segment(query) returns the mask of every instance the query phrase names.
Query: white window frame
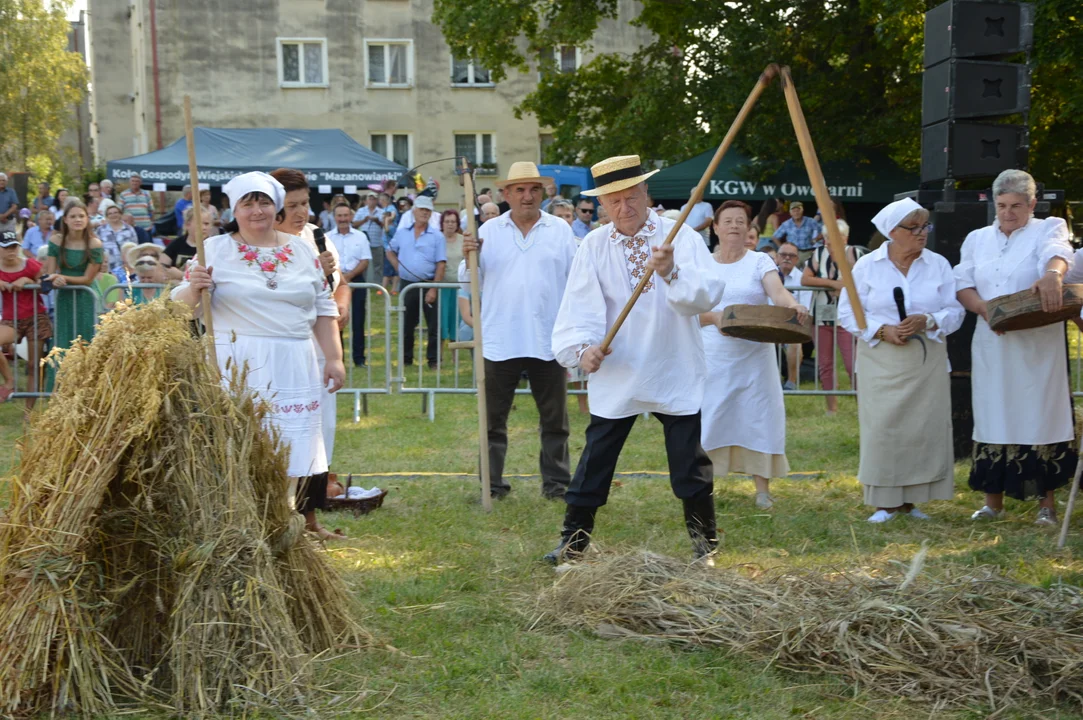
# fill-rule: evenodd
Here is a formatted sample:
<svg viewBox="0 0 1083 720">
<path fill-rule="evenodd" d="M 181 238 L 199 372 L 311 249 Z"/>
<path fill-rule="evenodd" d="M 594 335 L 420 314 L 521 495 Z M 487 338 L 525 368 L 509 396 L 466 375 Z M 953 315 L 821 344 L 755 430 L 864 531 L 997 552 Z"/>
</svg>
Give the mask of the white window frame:
<svg viewBox="0 0 1083 720">
<path fill-rule="evenodd" d="M 556 63 L 557 68 L 555 72 L 559 74 L 566 74 L 560 68 L 559 58 L 557 54 L 560 48 L 565 46 L 550 48 L 550 57 L 549 59 Z M 582 51 L 579 46 L 575 46 L 575 72 L 582 67 Z M 538 75 L 539 81 L 542 79 L 543 75 L 541 68 L 539 68 Z"/>
<path fill-rule="evenodd" d="M 277 37 L 276 42 L 276 57 L 278 81 L 280 88 L 325 88 L 329 87 L 328 47 L 326 38 L 312 37 Z M 323 83 L 308 83 L 304 81 L 304 57 L 303 44 L 319 43 L 321 47 L 321 58 L 323 69 Z M 284 77 L 283 44 L 300 44 L 299 57 L 300 81 L 286 81 Z"/>
<path fill-rule="evenodd" d="M 414 87 L 415 68 L 414 57 L 414 41 L 409 38 L 369 38 L 364 40 L 364 77 L 368 88 L 404 89 Z M 407 78 L 405 83 L 375 82 L 369 80 L 369 45 L 391 45 L 389 44 L 403 45 L 407 46 L 406 69 Z M 387 66 L 387 54 L 385 49 L 385 69 Z"/>
<path fill-rule="evenodd" d="M 394 161 L 393 154 L 393 140 L 395 135 L 406 135 L 408 145 L 407 149 L 408 161 L 406 164 L 408 168 L 414 168 L 414 146 L 413 133 L 391 130 L 374 130 L 369 132 L 370 148 L 371 149 L 371 137 L 382 135 L 386 138 L 386 145 L 389 154 L 384 156 L 389 160 Z"/>
<path fill-rule="evenodd" d="M 491 81 L 482 83 L 474 81 L 474 72 L 475 64 L 471 59 L 468 65 L 469 81 L 465 83 L 461 83 L 455 82 L 453 78 L 454 72 L 455 57 L 452 52 L 449 56 L 449 77 L 451 77 L 451 87 L 458 88 L 494 88 L 496 83 Z M 490 79 L 492 76 L 492 71 L 490 70 Z"/>
<path fill-rule="evenodd" d="M 453 131 L 453 152 L 456 151 L 455 144 L 455 138 L 459 136 L 466 136 L 473 135 L 475 139 L 475 155 L 478 156 L 482 146 L 482 135 L 491 135 L 491 142 L 493 163 L 496 167 L 491 169 L 480 167 L 481 161 L 477 162 L 476 174 L 480 176 L 495 176 L 499 174 L 498 148 L 497 139 L 497 132 L 489 130 L 482 131 L 466 130 Z"/>
</svg>

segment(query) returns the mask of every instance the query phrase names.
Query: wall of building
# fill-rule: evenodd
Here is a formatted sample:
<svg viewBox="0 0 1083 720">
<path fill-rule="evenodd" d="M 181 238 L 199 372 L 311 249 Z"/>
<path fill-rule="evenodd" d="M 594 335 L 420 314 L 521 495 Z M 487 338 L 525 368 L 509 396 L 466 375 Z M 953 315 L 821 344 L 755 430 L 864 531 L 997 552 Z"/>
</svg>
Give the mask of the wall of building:
<svg viewBox="0 0 1083 720">
<path fill-rule="evenodd" d="M 539 129 L 533 117 L 514 118 L 514 108 L 536 86 L 537 72 L 514 72 L 493 87 L 451 87 L 451 55 L 440 28 L 430 22 L 433 0 L 246 0 L 242 4 L 228 0 L 155 0 L 161 133 L 164 145 L 183 135 L 183 96 L 191 95 L 195 124 L 220 127 L 340 128 L 367 147 L 373 133 L 405 133 L 411 135 L 413 165 L 455 155 L 455 133 L 481 132 L 494 134 L 496 163 L 491 180 L 517 160 L 539 160 Z M 96 146 L 101 162 L 152 150 L 157 147 L 149 0 L 90 0 Z M 281 87 L 279 79 L 278 38 L 321 38 L 327 43 L 326 87 Z M 411 40 L 413 65 L 409 88 L 380 88 L 367 86 L 366 39 Z M 607 22 L 598 35 L 596 52 L 633 52 L 650 37 L 627 23 L 638 12 L 634 0 L 620 0 L 621 20 Z M 440 163 L 419 171 L 441 183 L 440 205 L 460 204 L 452 163 Z M 483 176 L 478 185 L 492 184 Z"/>
</svg>

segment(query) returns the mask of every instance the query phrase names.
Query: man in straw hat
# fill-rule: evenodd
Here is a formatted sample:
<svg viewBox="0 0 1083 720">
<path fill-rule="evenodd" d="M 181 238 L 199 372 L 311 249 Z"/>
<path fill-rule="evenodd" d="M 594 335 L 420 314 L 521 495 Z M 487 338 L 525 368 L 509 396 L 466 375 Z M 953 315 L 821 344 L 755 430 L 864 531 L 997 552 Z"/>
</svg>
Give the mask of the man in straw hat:
<svg viewBox="0 0 1083 720">
<path fill-rule="evenodd" d="M 497 181 L 511 209 L 485 223 L 479 230 L 477 243 L 470 234 L 464 235 L 463 254 L 484 245 L 485 253 L 479 253 L 482 334 L 488 414 L 488 447 L 492 497 L 504 498 L 512 489 L 502 475 L 507 447 L 507 419 L 522 372 L 526 372 L 540 417 L 542 495 L 550 500 L 563 497 L 570 481 L 569 424 L 567 409 L 567 373 L 554 355 L 551 345 L 553 328 L 577 247 L 568 223 L 541 211 L 545 185 L 554 181 L 540 175 L 534 162 L 516 162 L 511 165 L 507 180 Z"/>
<path fill-rule="evenodd" d="M 550 563 L 578 556 L 587 547 L 598 507 L 605 505 L 620 451 L 638 415 L 651 412 L 662 422 L 673 491 L 683 501 L 686 524 L 697 556 L 708 563 L 717 543 L 713 499 L 713 467 L 700 442 L 700 411 L 707 371 L 697 315 L 711 310 L 722 297 L 724 283 L 699 233 L 682 224 L 670 246 L 663 243 L 676 222 L 660 217 L 651 209 L 645 180 L 655 173 L 641 171 L 639 156 L 619 156 L 598 163 L 591 168 L 597 187 L 586 193 L 598 197 L 612 221 L 587 234 L 576 256 L 553 331 L 552 346 L 560 363 L 590 373 L 588 392 L 591 418 L 581 459 L 565 498 L 567 505 L 560 545 L 545 557 Z M 655 271 L 607 352 L 599 346 L 647 270 Z"/>
</svg>

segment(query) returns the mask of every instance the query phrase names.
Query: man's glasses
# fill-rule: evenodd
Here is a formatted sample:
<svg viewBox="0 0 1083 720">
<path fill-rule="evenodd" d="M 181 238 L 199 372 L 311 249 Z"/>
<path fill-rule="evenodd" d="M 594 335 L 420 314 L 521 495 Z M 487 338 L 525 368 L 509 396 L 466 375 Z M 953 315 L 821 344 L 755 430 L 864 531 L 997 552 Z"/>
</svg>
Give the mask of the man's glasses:
<svg viewBox="0 0 1083 720">
<path fill-rule="evenodd" d="M 591 214 L 593 213 L 593 209 L 587 209 L 581 208 L 578 210 L 580 213 L 587 214 Z"/>
<path fill-rule="evenodd" d="M 921 225 L 908 226 L 900 225 L 898 227 L 909 231 L 912 236 L 918 236 L 930 232 L 934 227 L 933 223 L 926 222 L 925 224 Z"/>
<path fill-rule="evenodd" d="M 796 253 L 789 253 L 777 252 L 777 256 L 781 258 L 793 259 L 797 260 L 800 256 Z"/>
</svg>

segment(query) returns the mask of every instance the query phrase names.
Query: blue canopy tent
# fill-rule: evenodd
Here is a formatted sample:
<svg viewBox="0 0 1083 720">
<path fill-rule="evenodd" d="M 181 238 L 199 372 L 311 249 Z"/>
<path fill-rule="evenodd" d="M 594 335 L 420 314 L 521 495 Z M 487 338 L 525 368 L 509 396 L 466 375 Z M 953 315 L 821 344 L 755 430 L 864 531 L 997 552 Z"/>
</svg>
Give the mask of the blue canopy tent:
<svg viewBox="0 0 1083 720">
<path fill-rule="evenodd" d="M 408 169 L 363 146 L 339 129 L 212 128 L 196 127 L 194 131 L 199 181 L 218 188 L 239 174 L 252 171 L 268 171 L 281 167 L 295 168 L 306 172 L 310 187 L 328 186 L 342 188 L 347 185 L 362 187 L 388 179 L 398 179 Z M 167 147 L 145 154 L 107 162 L 107 177 L 115 182 L 126 182 L 131 173 L 139 173 L 147 190 L 155 183 L 165 183 L 168 189 L 179 189 L 190 182 L 186 140 L 182 137 Z"/>
</svg>

